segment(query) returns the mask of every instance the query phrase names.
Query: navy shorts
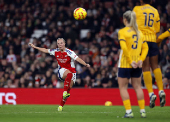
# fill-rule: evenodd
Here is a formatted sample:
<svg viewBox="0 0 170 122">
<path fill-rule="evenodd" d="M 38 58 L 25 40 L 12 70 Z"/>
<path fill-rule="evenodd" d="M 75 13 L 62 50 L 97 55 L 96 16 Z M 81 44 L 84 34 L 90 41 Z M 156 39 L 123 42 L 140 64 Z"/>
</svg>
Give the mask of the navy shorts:
<svg viewBox="0 0 170 122">
<path fill-rule="evenodd" d="M 141 77 L 142 72 L 142 68 L 135 68 L 137 69 L 131 68 L 118 68 L 118 77 L 125 78 L 129 78 L 127 79 L 133 78 L 137 78 Z"/>
<path fill-rule="evenodd" d="M 148 53 L 147 56 L 150 57 L 155 56 L 159 54 L 159 49 L 157 45 L 157 43 L 153 42 L 147 42 L 149 50 L 148 49 Z"/>
</svg>

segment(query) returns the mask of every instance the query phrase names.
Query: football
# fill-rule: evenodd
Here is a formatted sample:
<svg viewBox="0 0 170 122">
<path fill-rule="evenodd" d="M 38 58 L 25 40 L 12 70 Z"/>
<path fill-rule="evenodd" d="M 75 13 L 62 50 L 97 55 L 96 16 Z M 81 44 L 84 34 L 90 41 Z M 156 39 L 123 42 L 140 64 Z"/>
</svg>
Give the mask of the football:
<svg viewBox="0 0 170 122">
<path fill-rule="evenodd" d="M 110 101 L 106 101 L 105 104 L 105 106 L 112 106 L 112 102 Z"/>
<path fill-rule="evenodd" d="M 73 15 L 76 20 L 84 20 L 86 18 L 87 14 L 86 10 L 84 8 L 78 7 L 80 8 L 76 8 L 74 11 Z"/>
</svg>

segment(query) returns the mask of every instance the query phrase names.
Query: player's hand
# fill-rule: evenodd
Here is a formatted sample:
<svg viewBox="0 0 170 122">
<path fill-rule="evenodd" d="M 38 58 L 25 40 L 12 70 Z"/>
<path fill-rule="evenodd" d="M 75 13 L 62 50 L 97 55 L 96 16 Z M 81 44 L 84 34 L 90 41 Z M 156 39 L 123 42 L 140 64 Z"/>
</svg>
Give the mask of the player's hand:
<svg viewBox="0 0 170 122">
<path fill-rule="evenodd" d="M 36 47 L 34 44 L 30 43 L 29 44 L 30 46 L 34 48 Z"/>
<path fill-rule="evenodd" d="M 86 67 L 90 68 L 90 65 L 88 64 L 86 64 Z"/>
<path fill-rule="evenodd" d="M 137 64 L 138 67 L 141 68 L 142 68 L 143 61 L 141 60 L 139 60 Z"/>
<path fill-rule="evenodd" d="M 134 60 L 131 64 L 132 67 L 136 69 L 138 67 L 136 62 Z"/>
</svg>

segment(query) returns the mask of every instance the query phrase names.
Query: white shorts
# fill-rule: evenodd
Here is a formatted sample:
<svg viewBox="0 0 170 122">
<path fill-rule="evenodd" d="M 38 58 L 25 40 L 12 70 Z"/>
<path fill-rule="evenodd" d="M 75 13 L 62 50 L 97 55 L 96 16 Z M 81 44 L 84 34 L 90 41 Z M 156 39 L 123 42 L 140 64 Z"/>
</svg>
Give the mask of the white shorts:
<svg viewBox="0 0 170 122">
<path fill-rule="evenodd" d="M 64 72 L 68 69 L 62 68 L 58 70 L 58 76 L 61 81 L 64 81 L 64 79 L 62 79 Z M 76 80 L 76 73 L 72 73 L 73 75 L 72 79 L 71 79 L 75 84 Z"/>
</svg>

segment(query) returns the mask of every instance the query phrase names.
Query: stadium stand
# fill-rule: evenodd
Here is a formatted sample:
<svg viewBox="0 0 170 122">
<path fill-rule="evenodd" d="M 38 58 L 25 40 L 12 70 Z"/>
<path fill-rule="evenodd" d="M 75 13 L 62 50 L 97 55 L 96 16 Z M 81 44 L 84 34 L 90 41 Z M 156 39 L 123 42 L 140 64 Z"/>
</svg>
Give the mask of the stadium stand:
<svg viewBox="0 0 170 122">
<path fill-rule="evenodd" d="M 57 38 L 62 37 L 66 40 L 67 47 L 73 50 L 84 60 L 91 65 L 90 70 L 78 64 L 76 64 L 77 76 L 77 81 L 74 87 L 99 88 L 118 88 L 117 77 L 117 65 L 119 54 L 119 43 L 117 39 L 117 33 L 119 29 L 123 27 L 122 18 L 122 14 L 127 10 L 132 10 L 134 6 L 140 4 L 135 0 L 12 0 L 0 0 L 0 74 L 0 87 L 7 88 L 63 88 L 63 83 L 57 79 L 57 64 L 55 57 L 39 52 L 28 46 L 28 43 L 31 42 L 38 46 L 52 49 L 56 47 L 56 42 Z M 162 69 L 164 79 L 170 79 L 169 75 L 170 71 L 170 37 L 162 42 L 160 49 L 159 61 Z M 154 0 L 153 6 L 158 9 L 161 20 L 161 30 L 160 34 L 170 27 L 170 4 L 169 0 Z M 88 15 L 86 19 L 82 21 L 76 21 L 72 15 L 75 8 L 80 6 L 87 10 Z M 165 88 L 169 88 L 169 84 L 166 84 Z"/>
</svg>

